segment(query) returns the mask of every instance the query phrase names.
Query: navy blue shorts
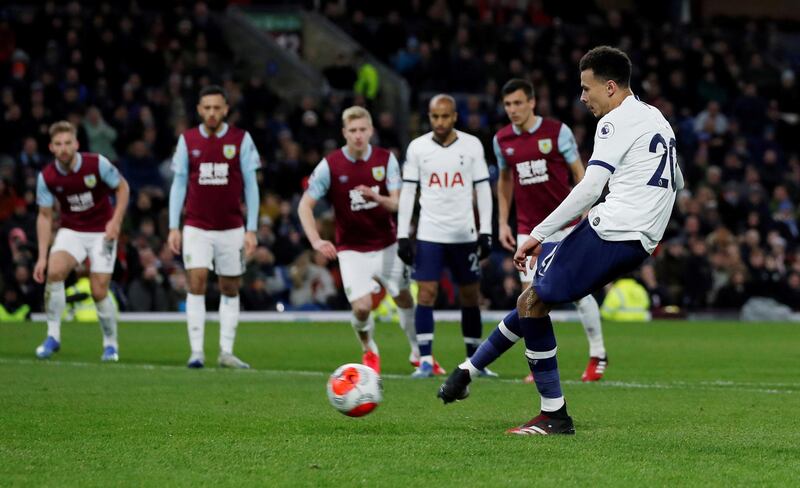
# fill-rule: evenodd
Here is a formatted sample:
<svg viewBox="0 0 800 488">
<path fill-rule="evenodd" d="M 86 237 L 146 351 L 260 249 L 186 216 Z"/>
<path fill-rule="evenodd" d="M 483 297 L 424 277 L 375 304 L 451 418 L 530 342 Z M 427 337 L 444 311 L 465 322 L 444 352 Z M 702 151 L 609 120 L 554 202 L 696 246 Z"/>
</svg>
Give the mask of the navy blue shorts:
<svg viewBox="0 0 800 488">
<path fill-rule="evenodd" d="M 414 270 L 411 277 L 418 281 L 439 281 L 444 267 L 449 268 L 455 283 L 461 285 L 474 283 L 480 280 L 480 271 L 477 242 L 465 243 L 437 243 L 417 240 Z"/>
<path fill-rule="evenodd" d="M 634 270 L 650 256 L 639 241 L 608 241 L 601 239 L 589 225 L 588 220 L 584 220 L 560 242 L 542 244 L 542 251 L 537 260 L 537 269 L 533 279 L 533 286 L 539 298 L 544 302 L 550 304 L 573 302 L 594 292 L 621 276 Z"/>
</svg>

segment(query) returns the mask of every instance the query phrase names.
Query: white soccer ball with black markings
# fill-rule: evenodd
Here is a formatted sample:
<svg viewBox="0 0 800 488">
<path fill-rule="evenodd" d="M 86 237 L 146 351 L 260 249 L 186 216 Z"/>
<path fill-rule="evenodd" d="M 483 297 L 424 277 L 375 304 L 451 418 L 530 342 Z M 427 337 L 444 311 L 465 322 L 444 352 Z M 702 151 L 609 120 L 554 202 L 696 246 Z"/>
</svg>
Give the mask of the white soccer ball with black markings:
<svg viewBox="0 0 800 488">
<path fill-rule="evenodd" d="M 330 403 L 337 410 L 343 414 L 352 417 L 359 417 L 369 414 L 382 402 L 382 384 L 380 376 L 370 367 L 355 363 L 348 363 L 336 369 L 327 382 L 327 392 Z"/>
</svg>

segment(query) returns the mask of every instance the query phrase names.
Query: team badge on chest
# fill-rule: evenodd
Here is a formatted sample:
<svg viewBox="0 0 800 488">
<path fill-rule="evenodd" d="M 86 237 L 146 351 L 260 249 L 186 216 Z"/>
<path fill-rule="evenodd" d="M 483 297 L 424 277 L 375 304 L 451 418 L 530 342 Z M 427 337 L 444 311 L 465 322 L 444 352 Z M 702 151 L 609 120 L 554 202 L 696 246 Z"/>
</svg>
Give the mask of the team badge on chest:
<svg viewBox="0 0 800 488">
<path fill-rule="evenodd" d="M 84 182 L 86 186 L 91 189 L 95 187 L 97 183 L 97 180 L 95 174 L 91 174 L 89 175 L 84 176 Z"/>
<path fill-rule="evenodd" d="M 539 149 L 542 154 L 549 154 L 551 151 L 553 146 L 552 145 L 552 139 L 548 138 L 544 139 L 539 139 L 538 144 Z"/>
<path fill-rule="evenodd" d="M 227 144 L 223 146 L 223 152 L 224 156 L 228 159 L 233 159 L 236 154 L 236 146 L 232 144 Z"/>
<path fill-rule="evenodd" d="M 385 176 L 385 167 L 382 166 L 372 167 L 372 174 L 374 178 L 376 181 L 380 181 L 384 180 Z"/>
</svg>

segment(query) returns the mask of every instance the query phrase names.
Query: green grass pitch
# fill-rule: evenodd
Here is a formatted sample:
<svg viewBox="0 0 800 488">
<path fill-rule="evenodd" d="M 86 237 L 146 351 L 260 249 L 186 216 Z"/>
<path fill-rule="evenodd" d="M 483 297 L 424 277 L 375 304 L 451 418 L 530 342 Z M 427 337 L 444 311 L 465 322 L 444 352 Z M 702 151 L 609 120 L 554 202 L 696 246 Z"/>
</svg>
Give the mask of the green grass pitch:
<svg viewBox="0 0 800 488">
<path fill-rule="evenodd" d="M 800 478 L 800 325 L 768 324 L 657 322 L 649 324 L 605 324 L 610 363 L 606 378 L 596 385 L 578 381 L 587 358 L 587 344 L 579 324 L 558 324 L 559 360 L 566 398 L 578 434 L 564 437 L 510 437 L 503 431 L 525 421 L 539 411 L 535 388 L 520 381 L 527 369 L 519 344 L 493 366 L 503 379 L 474 381 L 470 399 L 444 407 L 434 395 L 442 379 L 411 380 L 404 337 L 396 325 L 379 323 L 377 337 L 383 358 L 385 401 L 374 413 L 362 419 L 349 419 L 330 408 L 325 393 L 326 376 L 342 363 L 358 361 L 360 352 L 349 324 L 241 324 L 235 353 L 253 365 L 252 371 L 187 370 L 188 344 L 184 324 L 126 323 L 120 325 L 120 364 L 100 364 L 101 336 L 97 325 L 64 324 L 61 351 L 50 361 L 37 361 L 32 353 L 45 334 L 44 324 L 0 324 L 0 486 L 421 486 L 799 486 Z M 434 351 L 444 367 L 451 369 L 464 355 L 458 325 L 439 324 Z M 216 324 L 206 326 L 206 364 L 215 364 L 218 338 Z"/>
</svg>

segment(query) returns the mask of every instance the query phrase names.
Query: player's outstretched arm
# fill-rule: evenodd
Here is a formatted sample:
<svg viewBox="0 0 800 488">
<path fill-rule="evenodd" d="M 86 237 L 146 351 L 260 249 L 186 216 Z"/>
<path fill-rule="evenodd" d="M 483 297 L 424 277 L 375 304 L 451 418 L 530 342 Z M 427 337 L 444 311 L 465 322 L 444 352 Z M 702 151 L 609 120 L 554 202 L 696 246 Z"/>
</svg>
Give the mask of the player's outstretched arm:
<svg viewBox="0 0 800 488">
<path fill-rule="evenodd" d="M 33 279 L 40 284 L 45 282 L 49 246 L 52 232 L 52 227 L 53 211 L 52 207 L 46 207 L 40 206 L 37 218 L 37 237 L 39 252 L 38 258 L 34 268 Z"/>
<path fill-rule="evenodd" d="M 298 208 L 298 215 L 302 226 L 307 238 L 314 249 L 318 251 L 328 259 L 336 259 L 337 255 L 335 247 L 330 241 L 322 239 L 316 227 L 316 222 L 313 213 L 313 209 L 316 205 L 317 201 L 306 192 L 301 199 Z"/>
</svg>

